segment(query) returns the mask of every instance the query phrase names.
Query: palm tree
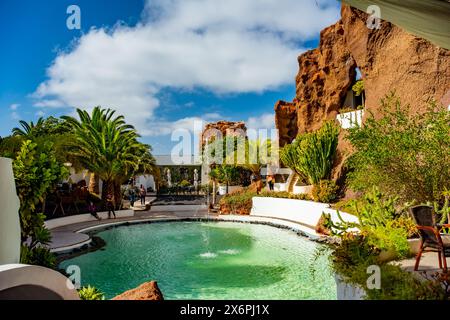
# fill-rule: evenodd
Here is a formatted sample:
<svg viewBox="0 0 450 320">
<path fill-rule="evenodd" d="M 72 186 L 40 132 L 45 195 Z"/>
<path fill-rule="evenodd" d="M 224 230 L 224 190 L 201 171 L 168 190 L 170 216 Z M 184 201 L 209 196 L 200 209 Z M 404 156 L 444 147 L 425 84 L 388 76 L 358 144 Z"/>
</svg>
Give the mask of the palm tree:
<svg viewBox="0 0 450 320">
<path fill-rule="evenodd" d="M 121 193 L 120 186 L 133 175 L 141 173 L 151 174 L 156 172 L 154 159 L 150 152 L 149 146 L 141 143 L 138 140 L 139 136 L 133 126 L 126 124 L 123 116 L 114 116 L 115 111 L 108 109 L 103 109 L 99 107 L 95 107 L 91 115 L 86 111 L 77 109 L 79 120 L 72 117 L 64 116 L 63 119 L 71 126 L 76 138 L 74 143 L 71 147 L 71 151 L 72 155 L 79 159 L 86 169 L 93 173 L 103 180 L 103 187 L 102 198 L 105 199 L 108 193 L 115 195 L 116 203 L 121 197 Z"/>
<path fill-rule="evenodd" d="M 44 118 L 40 117 L 35 125 L 32 120 L 29 124 L 25 120 L 20 120 L 19 122 L 22 128 L 16 127 L 12 129 L 12 133 L 14 136 L 18 136 L 31 137 L 35 135 L 38 130 L 42 127 L 44 123 Z"/>
</svg>

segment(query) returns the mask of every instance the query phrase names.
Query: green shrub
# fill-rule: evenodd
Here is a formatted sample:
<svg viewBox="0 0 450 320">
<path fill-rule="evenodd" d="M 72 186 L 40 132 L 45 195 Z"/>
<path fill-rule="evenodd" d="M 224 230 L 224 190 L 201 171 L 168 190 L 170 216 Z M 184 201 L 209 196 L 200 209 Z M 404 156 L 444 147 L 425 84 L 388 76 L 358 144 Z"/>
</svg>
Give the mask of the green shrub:
<svg viewBox="0 0 450 320">
<path fill-rule="evenodd" d="M 435 103 L 430 103 L 427 111 L 421 114 L 411 111 L 409 106 L 402 106 L 399 100 L 393 93 L 382 100 L 380 112 L 376 118 L 372 113 L 368 116 L 363 126 L 349 129 L 348 139 L 352 144 L 354 151 L 348 162 L 350 187 L 354 190 L 366 192 L 371 190 L 372 186 L 377 186 L 384 194 L 397 194 L 402 202 L 411 202 L 415 200 L 419 203 L 431 202 L 440 200 L 444 191 L 450 189 L 450 113 L 442 107 L 441 111 Z"/>
<path fill-rule="evenodd" d="M 442 285 L 446 280 L 440 280 L 424 281 L 419 279 L 409 272 L 403 270 L 398 266 L 379 261 L 377 257 L 380 251 L 369 243 L 368 238 L 362 235 L 346 234 L 344 235 L 340 244 L 334 247 L 330 258 L 333 271 L 343 277 L 345 282 L 356 285 L 364 289 L 366 293 L 365 300 L 437 300 L 448 299 L 448 294 Z M 380 268 L 381 285 L 379 289 L 367 289 L 367 282 L 369 275 L 367 271 L 369 266 L 378 265 Z"/>
<path fill-rule="evenodd" d="M 46 228 L 44 222 L 45 216 L 41 213 L 37 212 L 37 206 L 43 202 L 48 192 L 60 181 L 68 175 L 68 170 L 60 163 L 57 160 L 51 143 L 45 143 L 39 146 L 28 139 L 22 143 L 21 148 L 13 162 L 13 168 L 16 187 L 20 202 L 20 206 L 19 210 L 21 226 L 21 238 L 22 242 L 21 251 L 21 263 L 36 264 L 48 267 L 55 267 L 55 259 L 53 255 L 45 246 L 51 242 L 51 234 Z"/>
<path fill-rule="evenodd" d="M 190 182 L 186 180 L 182 180 L 179 185 L 181 187 L 187 187 L 191 185 L 191 184 Z"/>
<path fill-rule="evenodd" d="M 353 202 L 354 211 L 358 217 L 359 223 L 349 223 L 345 222 L 341 219 L 341 223 L 333 223 L 331 219 L 327 219 L 327 227 L 336 234 L 345 234 L 349 228 L 358 228 L 361 234 L 365 236 L 370 245 L 380 250 L 388 251 L 393 250 L 399 258 L 409 255 L 409 245 L 407 239 L 411 230 L 411 225 L 406 218 L 402 218 L 402 213 L 397 211 L 395 207 L 397 197 L 386 197 L 378 190 L 375 187 L 371 192 L 364 196 L 363 201 Z"/>
<path fill-rule="evenodd" d="M 284 192 L 264 191 L 258 194 L 253 189 L 249 188 L 243 188 L 242 190 L 231 193 L 223 196 L 219 202 L 220 208 L 222 214 L 237 214 L 246 215 L 250 214 L 252 206 L 252 197 L 266 197 L 281 198 L 303 200 L 311 200 L 308 195 L 300 194 L 297 195 Z"/>
<path fill-rule="evenodd" d="M 314 185 L 312 191 L 312 197 L 314 201 L 328 203 L 333 202 L 337 197 L 338 187 L 334 181 L 330 180 L 321 180 L 319 183 Z"/>
<path fill-rule="evenodd" d="M 306 194 L 296 194 L 290 193 L 286 191 L 279 192 L 271 191 L 263 191 L 257 196 L 264 197 L 283 198 L 289 199 L 304 200 L 312 200 L 310 196 Z"/>
<path fill-rule="evenodd" d="M 221 214 L 237 214 L 246 215 L 250 214 L 252 206 L 252 198 L 257 196 L 256 192 L 247 187 L 243 189 L 223 196 L 219 202 Z"/>
<path fill-rule="evenodd" d="M 77 291 L 79 295 L 81 300 L 105 300 L 105 298 L 104 293 L 103 293 L 98 289 L 94 287 L 89 286 L 87 287 L 83 287 Z"/>
<path fill-rule="evenodd" d="M 33 265 L 37 265 L 53 269 L 56 265 L 57 262 L 56 257 L 50 250 L 44 247 L 39 246 L 33 247 L 25 245 L 21 245 L 21 263 L 26 264 Z"/>
</svg>

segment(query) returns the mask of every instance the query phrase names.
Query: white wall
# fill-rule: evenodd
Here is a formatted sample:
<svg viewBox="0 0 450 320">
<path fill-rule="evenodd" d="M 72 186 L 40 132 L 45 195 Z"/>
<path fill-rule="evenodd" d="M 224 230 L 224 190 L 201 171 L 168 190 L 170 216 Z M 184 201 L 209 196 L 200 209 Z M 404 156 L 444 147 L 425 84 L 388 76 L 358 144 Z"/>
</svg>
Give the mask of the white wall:
<svg viewBox="0 0 450 320">
<path fill-rule="evenodd" d="M 152 190 L 156 190 L 156 188 L 154 178 L 152 175 L 141 175 L 143 176 L 138 176 L 136 179 L 136 186 L 140 187 L 141 183 L 146 189 L 150 187 L 154 189 Z"/>
<path fill-rule="evenodd" d="M 19 199 L 17 195 L 16 190 L 12 167 L 12 159 L 4 158 L 0 158 L 0 241 L 0 264 L 17 263 L 20 261 L 20 225 L 18 209 L 19 211 Z"/>
<path fill-rule="evenodd" d="M 71 281 L 60 273 L 51 269 L 33 265 L 15 264 L 0 265 L 0 291 L 23 286 L 33 286 L 39 288 L 46 289 L 56 294 L 64 300 L 80 300 L 79 296 Z M 38 300 L 46 298 L 39 294 L 39 292 L 35 292 L 36 296 L 26 297 Z M 11 298 L 20 299 L 24 297 L 19 296 Z M 45 289 L 42 293 L 45 295 Z"/>
<path fill-rule="evenodd" d="M 329 204 L 303 200 L 263 197 L 253 197 L 252 202 L 252 207 L 250 215 L 259 216 L 270 217 L 294 221 L 311 226 L 313 228 L 317 225 L 321 217 L 323 212 L 330 214 L 333 222 L 340 222 L 336 210 L 330 208 Z M 341 211 L 341 217 L 348 222 L 356 222 L 358 221 L 357 217 Z"/>
<path fill-rule="evenodd" d="M 340 124 L 343 129 L 347 129 L 355 127 L 357 125 L 361 126 L 364 113 L 364 110 L 355 110 L 357 111 L 348 112 L 340 114 L 337 115 L 336 118 Z"/>
</svg>

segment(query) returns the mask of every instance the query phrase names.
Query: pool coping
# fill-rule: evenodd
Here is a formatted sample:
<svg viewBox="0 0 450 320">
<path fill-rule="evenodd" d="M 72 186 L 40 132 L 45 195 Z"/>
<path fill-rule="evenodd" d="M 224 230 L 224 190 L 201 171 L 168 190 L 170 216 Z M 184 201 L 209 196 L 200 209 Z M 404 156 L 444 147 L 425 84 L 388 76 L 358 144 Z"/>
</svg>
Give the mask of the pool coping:
<svg viewBox="0 0 450 320">
<path fill-rule="evenodd" d="M 150 217 L 139 219 L 129 219 L 113 222 L 100 223 L 92 226 L 76 227 L 77 224 L 71 225 L 74 229 L 70 232 L 87 234 L 94 231 L 103 230 L 116 227 L 133 225 L 151 223 L 164 223 L 188 221 L 205 221 L 224 222 L 251 223 L 265 225 L 288 230 L 295 232 L 297 235 L 302 236 L 314 241 L 326 237 L 316 233 L 314 229 L 304 224 L 290 220 L 271 217 L 260 216 L 226 215 L 221 215 L 217 216 L 211 215 L 197 216 L 191 215 L 193 216 L 173 217 Z M 76 250 L 80 250 L 87 249 L 92 241 L 92 237 L 89 235 L 89 239 L 84 241 L 71 243 L 64 246 L 51 248 L 51 251 L 58 254 L 66 254 Z"/>
</svg>

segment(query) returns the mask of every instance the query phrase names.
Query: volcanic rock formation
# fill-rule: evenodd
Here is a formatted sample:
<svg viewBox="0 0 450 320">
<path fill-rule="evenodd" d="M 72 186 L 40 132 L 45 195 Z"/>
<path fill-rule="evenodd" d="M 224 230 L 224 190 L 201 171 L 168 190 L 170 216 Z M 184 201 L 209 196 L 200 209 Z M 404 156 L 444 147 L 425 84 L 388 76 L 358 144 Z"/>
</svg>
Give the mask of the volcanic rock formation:
<svg viewBox="0 0 450 320">
<path fill-rule="evenodd" d="M 129 290 L 113 298 L 112 300 L 164 300 L 163 296 L 157 285 L 156 281 L 151 281 L 145 283 L 134 289 Z"/>
<path fill-rule="evenodd" d="M 245 137 L 246 135 L 247 129 L 244 122 L 217 121 L 219 122 L 210 123 L 206 124 L 206 125 L 201 135 L 201 147 L 203 147 L 207 141 L 209 139 L 213 137 L 218 138 L 218 135 L 221 135 L 221 137 L 230 136 L 240 136 Z"/>
<path fill-rule="evenodd" d="M 279 130 L 280 146 L 292 141 L 298 133 L 310 132 L 319 128 L 324 120 L 334 120 L 343 104 L 348 91 L 355 82 L 356 68 L 360 70 L 365 88 L 365 115 L 370 111 L 376 115 L 382 98 L 394 90 L 403 104 L 410 104 L 412 112 L 420 112 L 426 109 L 428 99 L 433 99 L 445 108 L 450 104 L 450 51 L 436 46 L 425 40 L 414 36 L 387 21 L 382 21 L 380 29 L 369 29 L 366 25 L 368 14 L 343 4 L 341 11 L 341 19 L 335 24 L 321 31 L 319 47 L 304 53 L 298 57 L 299 70 L 296 80 L 296 96 L 293 102 L 278 101 L 275 107 L 276 126 Z"/>
</svg>

